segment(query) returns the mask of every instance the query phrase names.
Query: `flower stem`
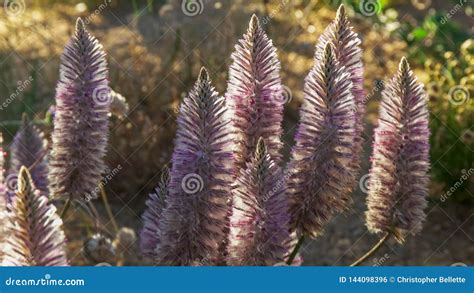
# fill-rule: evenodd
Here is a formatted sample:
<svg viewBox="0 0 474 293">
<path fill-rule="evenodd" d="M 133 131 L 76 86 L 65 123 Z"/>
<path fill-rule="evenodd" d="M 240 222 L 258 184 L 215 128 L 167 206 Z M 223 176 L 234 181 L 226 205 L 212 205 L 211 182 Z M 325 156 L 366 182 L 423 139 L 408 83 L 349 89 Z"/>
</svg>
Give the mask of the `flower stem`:
<svg viewBox="0 0 474 293">
<path fill-rule="evenodd" d="M 303 243 L 305 238 L 303 234 L 299 239 L 296 245 L 290 255 L 287 262 L 288 265 L 291 265 L 295 258 L 299 250 Z"/>
<path fill-rule="evenodd" d="M 106 210 L 111 222 L 115 232 L 118 232 L 119 229 L 114 217 L 109 203 L 107 197 L 107 195 L 103 186 L 101 184 L 99 185 L 103 202 Z"/>
<path fill-rule="evenodd" d="M 372 255 L 388 240 L 391 235 L 391 233 L 390 232 L 386 232 L 383 237 L 379 240 L 379 242 L 374 245 L 370 250 L 357 260 L 349 266 L 352 266 L 350 267 L 357 266 L 358 266 L 366 260 Z"/>
<path fill-rule="evenodd" d="M 72 197 L 69 197 L 66 202 L 61 212 L 60 216 L 64 221 L 64 218 L 66 214 L 66 213 L 71 205 L 72 201 Z"/>
</svg>

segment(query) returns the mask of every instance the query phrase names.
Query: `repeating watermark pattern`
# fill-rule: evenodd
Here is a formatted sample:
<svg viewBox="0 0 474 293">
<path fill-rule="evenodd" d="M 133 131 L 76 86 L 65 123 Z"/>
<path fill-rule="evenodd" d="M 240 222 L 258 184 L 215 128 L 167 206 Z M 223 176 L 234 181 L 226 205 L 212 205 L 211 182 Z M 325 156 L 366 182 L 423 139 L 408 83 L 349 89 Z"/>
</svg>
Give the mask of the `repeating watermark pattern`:
<svg viewBox="0 0 474 293">
<path fill-rule="evenodd" d="M 92 95 L 93 100 L 96 105 L 99 106 L 107 106 L 111 104 L 113 98 L 111 94 L 110 95 L 110 90 L 109 86 L 103 85 L 105 86 L 100 86 L 94 89 Z"/>
<path fill-rule="evenodd" d="M 375 181 L 375 182 L 370 180 L 370 173 L 369 173 L 362 176 L 359 181 L 359 187 L 362 192 L 367 194 L 370 188 L 371 189 L 378 189 L 379 185 L 380 187 L 380 183 L 379 181 Z"/>
<path fill-rule="evenodd" d="M 84 19 L 84 23 L 87 25 L 91 23 L 94 18 L 102 13 L 109 5 L 112 1 L 113 0 L 104 0 L 103 3 L 98 6 L 94 11 L 92 11 L 94 12 Z"/>
<path fill-rule="evenodd" d="M 289 0 L 281 0 L 278 6 L 272 10 L 269 14 L 270 15 L 263 16 L 260 21 L 261 24 L 263 25 L 267 25 L 276 15 L 280 13 L 289 2 Z"/>
<path fill-rule="evenodd" d="M 376 266 L 381 266 L 387 261 L 390 259 L 390 255 L 387 253 L 386 253 L 382 256 L 377 258 L 377 257 L 373 259 L 373 265 L 371 266 L 378 267 Z"/>
<path fill-rule="evenodd" d="M 181 7 L 183 13 L 187 16 L 193 17 L 202 14 L 202 13 L 204 9 L 204 5 L 202 0 L 182 0 Z"/>
<path fill-rule="evenodd" d="M 366 104 L 367 104 L 370 99 L 372 99 L 375 94 L 376 93 L 381 91 L 384 89 L 386 82 L 383 80 L 375 80 L 374 82 L 374 86 L 371 91 L 371 92 L 367 94 L 364 98 L 363 103 Z"/>
<path fill-rule="evenodd" d="M 286 170 L 285 171 L 282 178 L 278 180 L 277 181 L 269 192 L 263 196 L 263 202 L 267 202 L 271 197 L 279 191 L 281 191 L 285 186 L 285 182 L 288 182 L 289 179 L 293 173 L 292 171 Z"/>
<path fill-rule="evenodd" d="M 8 189 L 12 191 L 17 190 L 18 186 L 18 176 L 15 174 L 9 174 L 5 179 L 6 185 Z"/>
<path fill-rule="evenodd" d="M 369 184 L 370 174 L 366 174 L 362 176 L 359 181 L 359 187 L 362 192 L 367 193 L 369 189 Z"/>
<path fill-rule="evenodd" d="M 26 5 L 24 0 L 5 0 L 4 3 L 4 9 L 7 15 L 13 17 L 17 17 L 24 13 L 26 8 Z"/>
<path fill-rule="evenodd" d="M 195 173 L 191 173 L 184 176 L 181 182 L 181 186 L 184 192 L 191 195 L 196 193 L 202 191 L 204 184 L 203 178 L 198 174 Z"/>
<path fill-rule="evenodd" d="M 291 102 L 292 98 L 292 93 L 290 88 L 284 85 L 282 85 L 282 93 L 280 97 L 279 96 L 279 101 L 283 104 L 287 104 Z"/>
<path fill-rule="evenodd" d="M 451 8 L 451 9 L 446 15 L 441 18 L 440 23 L 443 25 L 449 21 L 455 14 L 461 10 L 465 3 L 467 3 L 467 0 L 459 0 L 459 2 Z"/>
<path fill-rule="evenodd" d="M 111 169 L 106 169 L 104 173 L 105 173 L 104 177 L 103 178 L 100 182 L 91 192 L 84 195 L 83 199 L 86 203 L 93 199 L 97 198 L 99 193 L 106 185 L 112 181 L 112 180 L 123 168 L 121 164 L 118 164 L 114 169 L 110 170 Z"/>
<path fill-rule="evenodd" d="M 466 87 L 459 85 L 457 85 L 449 89 L 449 101 L 454 105 L 461 105 L 465 103 L 470 99 L 470 95 L 469 91 Z"/>
<path fill-rule="evenodd" d="M 474 168 L 470 168 L 469 170 L 462 170 L 461 172 L 463 173 L 458 181 L 454 183 L 455 184 L 451 186 L 449 190 L 442 194 L 440 198 L 441 202 L 445 202 L 449 197 L 451 197 L 458 188 L 474 174 Z"/>
<path fill-rule="evenodd" d="M 22 81 L 18 81 L 17 84 L 16 90 L 4 101 L 0 105 L 0 111 L 2 111 L 6 109 L 11 103 L 15 101 L 22 92 L 26 89 L 30 87 L 33 80 L 33 76 L 29 76 L 26 80 Z"/>
<path fill-rule="evenodd" d="M 361 0 L 359 7 L 360 12 L 365 16 L 372 16 L 376 14 L 380 13 L 381 9 L 381 4 L 379 0 Z"/>
</svg>

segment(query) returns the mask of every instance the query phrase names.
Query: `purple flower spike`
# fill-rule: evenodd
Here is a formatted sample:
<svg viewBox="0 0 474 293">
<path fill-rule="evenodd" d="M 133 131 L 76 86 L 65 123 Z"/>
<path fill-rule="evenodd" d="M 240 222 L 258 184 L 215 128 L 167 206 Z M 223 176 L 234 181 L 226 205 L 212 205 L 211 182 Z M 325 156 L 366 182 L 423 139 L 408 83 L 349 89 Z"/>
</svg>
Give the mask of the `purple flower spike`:
<svg viewBox="0 0 474 293">
<path fill-rule="evenodd" d="M 7 190 L 5 182 L 4 173 L 4 161 L 3 140 L 3 136 L 0 131 L 0 247 L 3 247 L 0 251 L 0 262 L 2 261 L 4 253 L 4 249 L 3 248 L 7 239 L 9 238 L 8 231 L 9 215 L 7 209 Z"/>
<path fill-rule="evenodd" d="M 237 166 L 245 169 L 245 164 L 254 155 L 258 139 L 262 136 L 268 148 L 270 155 L 279 164 L 281 160 L 280 152 L 283 145 L 281 141 L 284 100 L 281 82 L 279 73 L 281 64 L 277 58 L 276 49 L 260 25 L 257 16 L 253 15 L 246 33 L 236 46 L 234 52 L 231 57 L 233 62 L 229 70 L 229 78 L 226 98 L 233 112 L 233 123 L 236 128 L 238 149 Z"/>
<path fill-rule="evenodd" d="M 5 157 L 5 153 L 3 147 L 3 135 L 0 131 L 0 204 L 6 204 L 7 196 L 7 188 L 5 180 L 5 172 L 4 167 Z M 3 210 L 0 206 L 0 212 Z"/>
<path fill-rule="evenodd" d="M 77 21 L 75 33 L 65 48 L 60 69 L 60 77 L 56 91 L 56 112 L 54 122 L 54 130 L 52 136 L 52 147 L 49 176 L 51 193 L 55 196 L 63 196 L 71 198 L 78 198 L 83 197 L 96 187 L 101 179 L 101 174 L 104 169 L 103 158 L 106 152 L 108 136 L 108 116 L 111 96 L 109 93 L 107 64 L 102 46 L 85 28 L 83 22 L 79 17 Z"/>
<path fill-rule="evenodd" d="M 232 138 L 227 111 L 224 98 L 219 96 L 212 85 L 206 70 L 202 68 L 194 88 L 182 102 L 177 122 L 177 131 L 173 156 L 173 163 L 170 175 L 169 193 L 164 210 L 159 221 L 159 235 L 160 239 L 156 250 L 158 263 L 172 265 L 201 265 L 216 264 L 222 260 L 222 244 L 225 240 L 230 209 L 231 186 L 233 182 L 234 158 L 231 150 Z"/>
<path fill-rule="evenodd" d="M 321 62 L 317 62 L 305 80 L 304 99 L 300 112 L 300 121 L 295 138 L 296 143 L 292 150 L 292 157 L 288 167 L 288 187 L 291 200 L 290 205 L 290 210 L 292 217 L 292 228 L 300 235 L 315 237 L 322 232 L 324 226 L 336 212 L 340 212 L 346 209 L 350 199 L 353 177 L 353 171 L 347 167 L 351 160 L 355 134 L 354 99 L 351 92 L 352 84 L 350 80 L 350 74 L 336 61 L 331 44 L 327 44 Z"/>
<path fill-rule="evenodd" d="M 364 74 L 364 69 L 362 61 L 362 56 L 361 41 L 356 32 L 354 32 L 343 5 L 341 4 L 337 12 L 336 18 L 331 23 L 325 30 L 318 40 L 316 51 L 316 59 L 322 60 L 325 46 L 328 42 L 333 46 L 336 59 L 341 65 L 345 67 L 349 74 L 353 85 L 351 91 L 355 101 L 354 113 L 355 112 L 356 129 L 355 142 L 353 146 L 353 159 L 350 163 L 355 173 L 355 179 L 360 167 L 361 154 L 363 150 L 363 144 L 364 140 L 362 136 L 364 128 L 364 123 L 363 119 L 365 114 L 366 103 L 365 98 L 365 92 L 363 88 Z M 353 180 L 353 189 L 357 185 L 357 181 Z"/>
<path fill-rule="evenodd" d="M 34 186 L 32 179 L 26 167 L 22 166 L 18 176 L 18 189 L 12 202 L 11 213 L 11 220 L 8 228 L 11 235 L 3 247 L 5 255 L 2 261 L 2 266 L 68 266 L 65 248 L 65 237 L 62 228 L 62 220 L 57 214 L 54 205 L 49 204 L 46 196 L 41 194 Z"/>
<path fill-rule="evenodd" d="M 160 184 L 155 188 L 155 192 L 150 194 L 149 198 L 146 202 L 147 210 L 144 212 L 143 217 L 144 226 L 140 236 L 141 242 L 141 250 L 144 255 L 155 260 L 157 256 L 155 251 L 159 240 L 159 222 L 162 213 L 166 205 L 166 199 L 168 195 L 170 177 L 169 176 L 169 169 L 165 167 L 162 174 Z"/>
<path fill-rule="evenodd" d="M 408 233 L 414 235 L 422 229 L 422 223 L 425 218 L 424 210 L 427 204 L 425 197 L 428 193 L 429 147 L 428 111 L 426 104 L 426 95 L 421 84 L 417 80 L 410 68 L 407 61 L 404 57 L 400 63 L 398 72 L 387 85 L 382 94 L 379 118 L 379 124 L 375 131 L 372 160 L 372 166 L 370 171 L 366 218 L 366 223 L 369 231 L 376 233 L 391 232 L 399 242 L 403 242 Z"/>
<path fill-rule="evenodd" d="M 272 160 L 262 138 L 258 142 L 255 154 L 245 169 L 241 169 L 240 175 L 237 179 L 235 206 L 232 222 L 230 256 L 230 263 L 234 265 L 255 265 L 259 266 L 274 265 L 283 262 L 288 253 L 290 241 L 288 199 L 282 169 Z"/>
<path fill-rule="evenodd" d="M 37 189 L 41 191 L 44 194 L 49 194 L 48 189 L 48 185 L 46 155 L 46 147 L 43 135 L 33 124 L 28 118 L 28 116 L 24 113 L 22 121 L 22 126 L 16 134 L 10 147 L 11 158 L 10 159 L 10 167 L 9 172 L 10 176 L 17 176 L 22 165 L 30 168 L 30 173 Z"/>
</svg>

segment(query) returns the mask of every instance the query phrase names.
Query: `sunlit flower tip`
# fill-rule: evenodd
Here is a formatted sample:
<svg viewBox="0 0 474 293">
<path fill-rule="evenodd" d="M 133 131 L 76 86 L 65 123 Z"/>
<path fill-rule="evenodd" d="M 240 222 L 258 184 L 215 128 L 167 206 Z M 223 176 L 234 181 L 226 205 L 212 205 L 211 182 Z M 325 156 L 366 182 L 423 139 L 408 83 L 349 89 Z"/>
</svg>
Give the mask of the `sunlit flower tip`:
<svg viewBox="0 0 474 293">
<path fill-rule="evenodd" d="M 414 235 L 422 229 L 422 223 L 425 218 L 426 196 L 428 195 L 429 171 L 429 118 L 426 102 L 426 96 L 422 84 L 418 82 L 406 59 L 402 57 L 397 74 L 387 84 L 382 94 L 378 126 L 375 130 L 371 168 L 368 186 L 369 186 L 367 201 L 368 209 L 366 213 L 366 224 L 370 232 L 379 233 L 385 232 L 392 233 L 399 242 L 403 242 L 408 233 Z"/>
<path fill-rule="evenodd" d="M 82 19 L 83 18 L 78 17 L 76 21 L 76 23 L 75 28 L 77 32 L 81 32 L 85 30 L 85 25 Z"/>
<path fill-rule="evenodd" d="M 224 251 L 222 246 L 226 239 L 230 210 L 230 191 L 234 175 L 234 156 L 231 150 L 233 140 L 232 131 L 229 126 L 230 122 L 224 97 L 219 96 L 212 85 L 207 71 L 203 69 L 190 93 L 183 99 L 177 120 L 177 131 L 168 191 L 166 199 L 166 206 L 159 217 L 159 239 L 155 250 L 157 263 L 172 265 L 188 265 L 193 264 L 210 265 L 217 264 L 222 258 Z"/>
<path fill-rule="evenodd" d="M 61 218 L 57 215 L 55 207 L 49 203 L 47 197 L 39 192 L 35 187 L 27 168 L 22 166 L 19 173 L 16 195 L 12 200 L 10 221 L 9 228 L 9 238 L 3 248 L 5 255 L 1 265 L 12 266 L 67 266 L 68 264 L 66 253 L 65 240 Z"/>
<path fill-rule="evenodd" d="M 9 172 L 10 176 L 16 176 L 20 170 L 21 166 L 26 166 L 30 168 L 30 172 L 37 190 L 38 189 L 44 194 L 49 194 L 48 187 L 48 167 L 46 161 L 46 146 L 43 133 L 38 130 L 28 118 L 27 114 L 23 114 L 21 127 L 15 135 L 12 143 L 10 147 L 10 151 L 11 155 L 10 160 L 10 167 Z"/>
<path fill-rule="evenodd" d="M 337 61 L 331 44 L 327 43 L 323 51 L 320 62 L 316 62 L 305 80 L 304 99 L 300 112 L 300 118 L 295 137 L 295 145 L 292 150 L 292 155 L 288 167 L 288 190 L 290 198 L 290 209 L 292 217 L 292 228 L 299 235 L 315 237 L 322 233 L 324 225 L 337 213 L 346 210 L 351 200 L 351 194 L 354 178 L 353 170 L 348 166 L 352 159 L 356 124 L 353 109 L 355 102 L 351 91 L 352 85 L 349 72 Z"/>
<path fill-rule="evenodd" d="M 283 110 L 285 102 L 280 76 L 280 63 L 277 56 L 275 47 L 261 26 L 256 15 L 253 15 L 246 32 L 236 45 L 231 57 L 232 63 L 229 69 L 229 76 L 226 97 L 233 115 L 232 121 L 236 130 L 237 152 L 237 164 L 239 168 L 245 168 L 245 164 L 254 154 L 258 138 L 262 136 L 269 148 L 270 155 L 277 163 L 281 163 L 281 149 L 283 145 L 281 140 L 282 130 Z"/>
</svg>

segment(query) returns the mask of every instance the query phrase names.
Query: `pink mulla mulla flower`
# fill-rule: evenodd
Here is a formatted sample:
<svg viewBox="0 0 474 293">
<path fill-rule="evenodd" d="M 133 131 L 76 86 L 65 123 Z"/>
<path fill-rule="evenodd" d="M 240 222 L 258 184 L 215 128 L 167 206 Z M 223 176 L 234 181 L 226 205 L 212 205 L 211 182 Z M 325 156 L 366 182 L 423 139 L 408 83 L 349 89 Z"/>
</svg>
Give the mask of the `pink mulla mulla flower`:
<svg viewBox="0 0 474 293">
<path fill-rule="evenodd" d="M 351 91 L 355 101 L 354 111 L 356 124 L 354 142 L 352 151 L 353 155 L 353 160 L 351 160 L 350 165 L 355 175 L 359 172 L 361 156 L 363 149 L 363 144 L 364 118 L 366 106 L 365 93 L 363 86 L 364 78 L 364 69 L 362 61 L 362 54 L 361 41 L 356 32 L 355 33 L 346 13 L 344 6 L 341 4 L 337 12 L 336 17 L 328 26 L 320 37 L 316 47 L 316 58 L 321 61 L 325 46 L 328 42 L 332 44 L 336 58 L 340 65 L 345 67 L 349 74 L 352 82 L 352 87 Z M 354 175 L 353 188 L 358 184 Z"/>
<path fill-rule="evenodd" d="M 351 91 L 352 85 L 349 74 L 344 67 L 339 64 L 334 55 L 332 46 L 327 43 L 321 62 L 317 61 L 306 78 L 304 90 L 304 100 L 300 112 L 300 120 L 295 137 L 295 145 L 292 150 L 292 156 L 288 166 L 288 188 L 290 199 L 290 210 L 292 217 L 292 229 L 296 231 L 299 236 L 315 237 L 322 232 L 324 226 L 336 212 L 344 211 L 350 198 L 353 176 L 351 169 L 347 167 L 351 160 L 355 134 L 354 99 Z"/>
<path fill-rule="evenodd" d="M 142 254 L 148 257 L 155 259 L 157 255 L 155 251 L 159 240 L 159 220 L 163 211 L 166 206 L 166 198 L 168 194 L 169 183 L 170 179 L 169 174 L 169 169 L 165 167 L 162 174 L 160 183 L 150 195 L 146 203 L 147 208 L 142 216 L 143 222 L 143 228 L 140 237 L 140 245 Z"/>
<path fill-rule="evenodd" d="M 272 157 L 279 164 L 281 160 L 281 150 L 283 145 L 281 140 L 284 100 L 282 86 L 279 72 L 281 66 L 271 39 L 269 39 L 259 22 L 257 16 L 253 14 L 247 31 L 239 41 L 231 57 L 233 62 L 229 69 L 229 77 L 226 98 L 233 115 L 233 124 L 236 130 L 238 148 L 237 157 L 237 166 L 245 169 L 245 164 L 253 155 L 259 138 L 263 137 Z"/>
<path fill-rule="evenodd" d="M 7 189 L 5 179 L 5 171 L 4 167 L 5 161 L 5 153 L 3 147 L 3 135 L 0 131 L 0 201 L 3 200 L 6 204 Z"/>
<path fill-rule="evenodd" d="M 9 176 L 17 176 L 22 165 L 23 166 L 27 166 L 33 179 L 36 188 L 44 194 L 49 194 L 48 189 L 47 167 L 46 158 L 46 147 L 43 133 L 38 130 L 28 118 L 27 114 L 23 114 L 22 124 L 19 130 L 16 134 L 10 147 L 10 163 Z"/>
<path fill-rule="evenodd" d="M 418 233 L 422 228 L 422 223 L 425 218 L 426 197 L 428 193 L 429 172 L 429 129 L 428 112 L 426 104 L 427 98 L 422 85 L 418 81 L 404 57 L 400 63 L 397 73 L 386 86 L 382 94 L 378 126 L 375 130 L 371 168 L 368 183 L 369 188 L 367 202 L 366 223 L 369 231 L 376 233 L 388 232 L 393 234 L 399 242 L 403 242 L 406 235 Z"/>
<path fill-rule="evenodd" d="M 255 265 L 260 266 L 273 265 L 284 262 L 289 250 L 290 238 L 289 221 L 290 221 L 288 200 L 283 171 L 271 158 L 262 138 L 258 142 L 256 151 L 251 161 L 247 163 L 247 168 L 240 171 L 235 189 L 234 212 L 231 223 L 231 233 L 229 263 L 235 265 Z"/>
<path fill-rule="evenodd" d="M 159 240 L 156 251 L 158 264 L 177 265 L 197 265 L 218 264 L 222 259 L 222 245 L 225 241 L 230 207 L 231 187 L 233 182 L 234 156 L 231 149 L 232 139 L 230 124 L 224 98 L 218 95 L 213 86 L 206 70 L 202 68 L 199 77 L 192 91 L 183 99 L 177 121 L 177 131 L 170 175 L 169 191 L 166 202 L 166 206 L 161 215 L 159 222 Z"/>
<path fill-rule="evenodd" d="M 103 157 L 105 156 L 108 137 L 108 119 L 110 103 L 110 94 L 107 64 L 103 47 L 85 28 L 83 21 L 79 17 L 77 21 L 75 33 L 66 46 L 61 59 L 60 76 L 56 90 L 56 110 L 54 120 L 54 129 L 52 135 L 52 148 L 49 165 L 49 172 L 50 190 L 53 196 L 60 196 L 72 199 L 84 197 L 95 188 L 101 179 L 101 175 L 104 169 Z"/>
<path fill-rule="evenodd" d="M 10 220 L 8 228 L 9 237 L 6 243 L 3 247 L 4 255 L 1 265 L 6 266 L 67 266 L 68 264 L 65 247 L 65 237 L 62 228 L 62 221 L 56 212 L 56 207 L 48 202 L 48 198 L 40 193 L 35 187 L 27 168 L 22 165 L 18 177 L 18 187 L 15 195 L 12 200 Z"/>
<path fill-rule="evenodd" d="M 8 239 L 8 229 L 7 229 L 9 221 L 9 215 L 7 209 L 7 190 L 5 182 L 4 173 L 4 159 L 3 140 L 3 136 L 0 131 L 0 247 L 2 247 L 0 250 L 0 264 L 3 258 L 4 252 L 3 248 L 5 244 L 6 239 Z"/>
</svg>

